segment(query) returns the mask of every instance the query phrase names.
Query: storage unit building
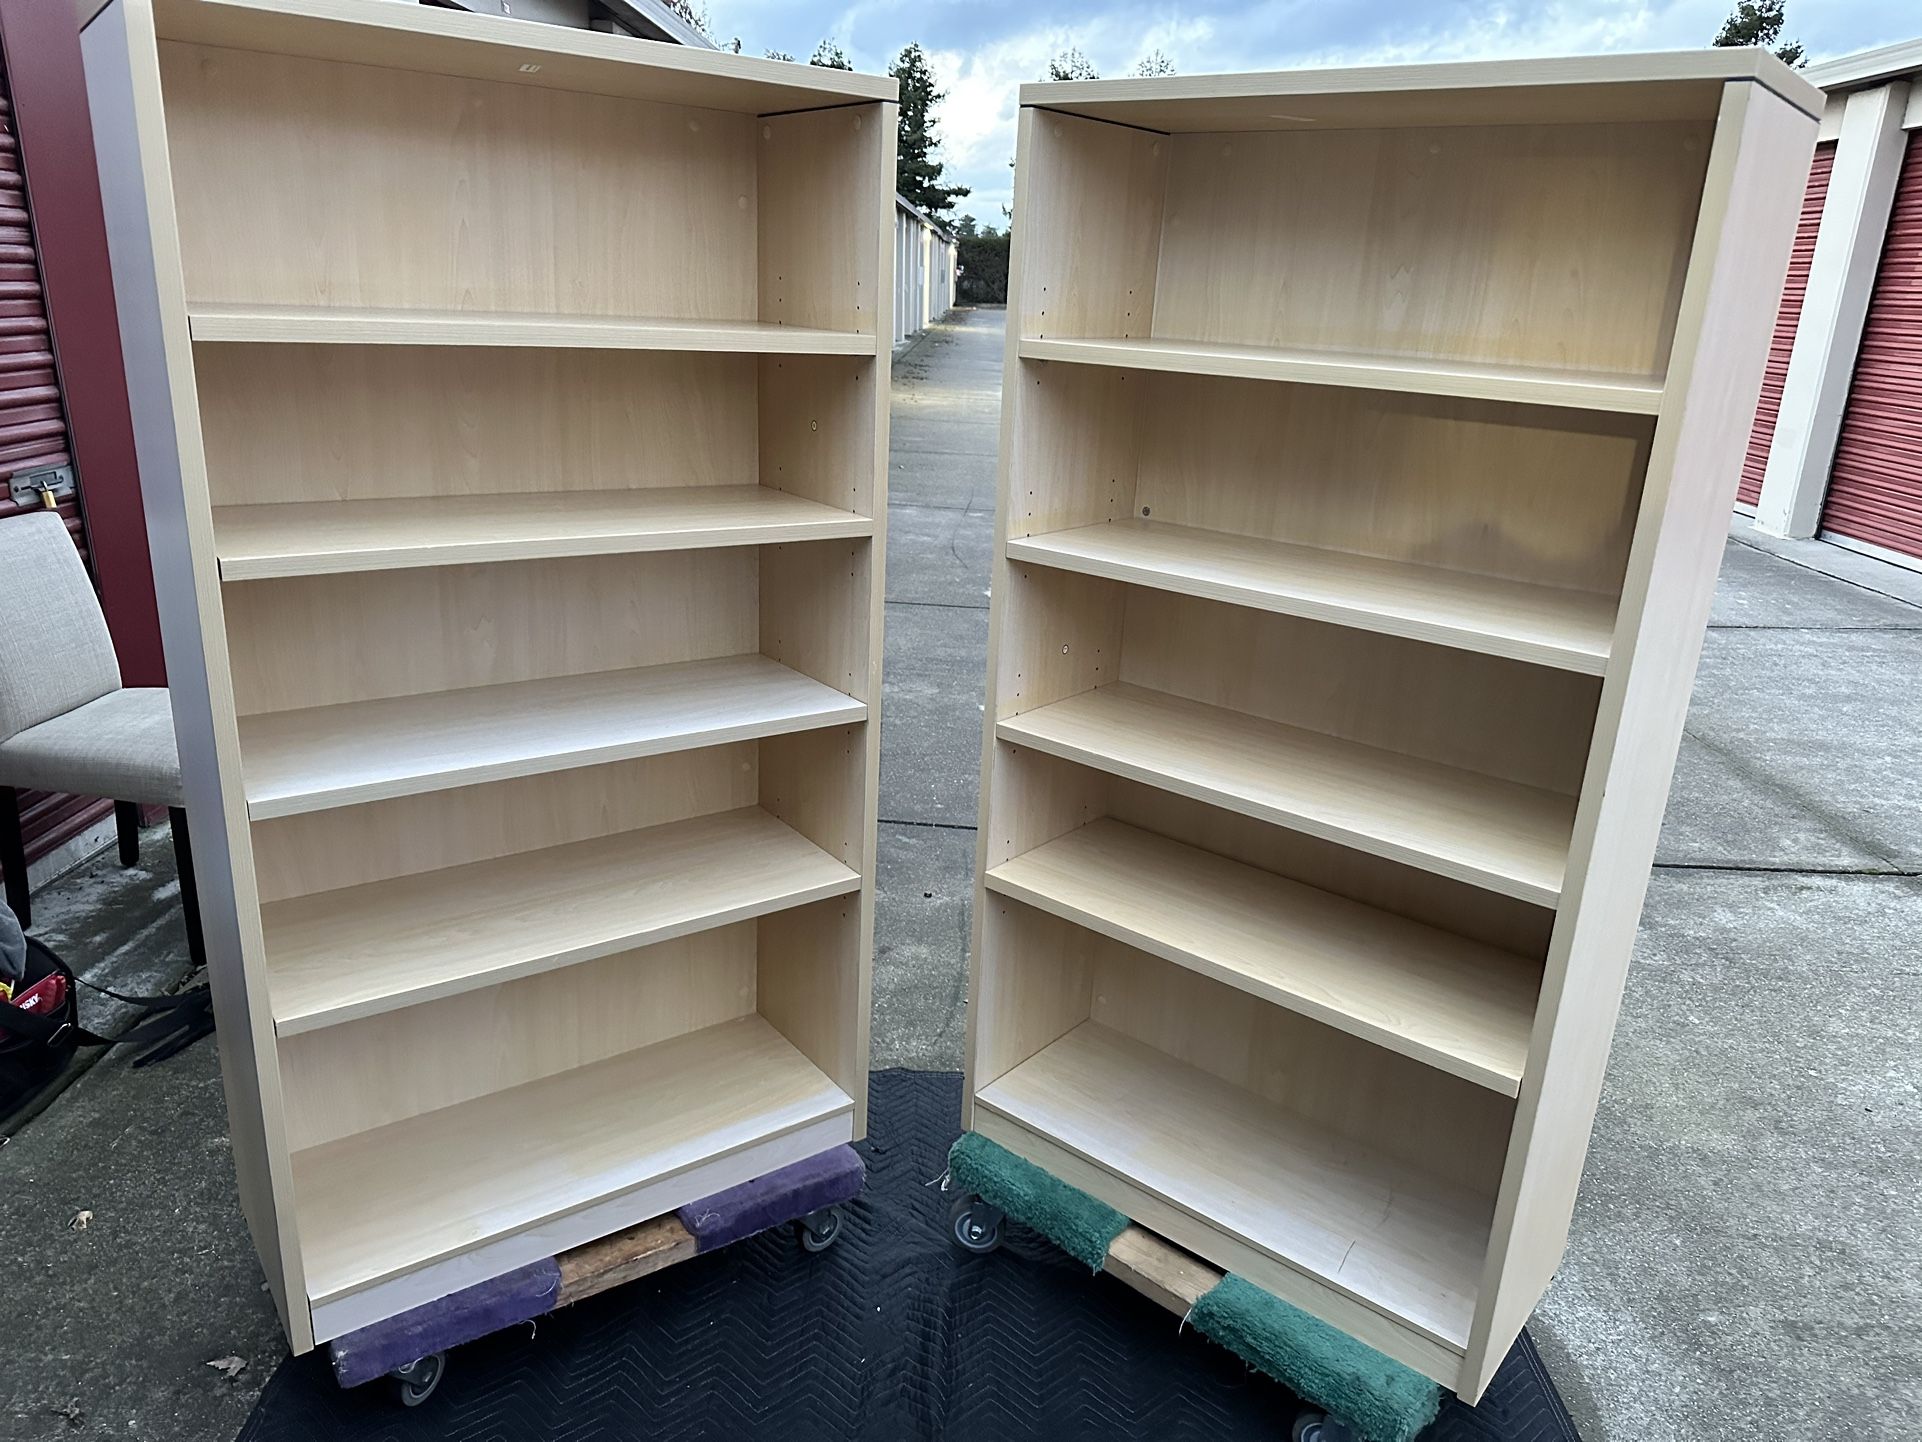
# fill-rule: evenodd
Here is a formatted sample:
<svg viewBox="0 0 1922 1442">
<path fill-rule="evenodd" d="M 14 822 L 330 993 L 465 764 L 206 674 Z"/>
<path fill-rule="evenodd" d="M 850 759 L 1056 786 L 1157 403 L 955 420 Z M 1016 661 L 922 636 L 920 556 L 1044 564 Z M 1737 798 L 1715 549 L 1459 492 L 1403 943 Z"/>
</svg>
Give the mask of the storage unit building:
<svg viewBox="0 0 1922 1442">
<path fill-rule="evenodd" d="M 1821 538 L 1922 569 L 1922 138 L 1922 39 L 1811 67 L 1806 76 L 1828 92 L 1819 145 L 1808 186 L 1803 228 L 1784 288 L 1777 345 L 1753 432 L 1741 501 L 1753 506 L 1756 526 L 1771 535 Z"/>
</svg>

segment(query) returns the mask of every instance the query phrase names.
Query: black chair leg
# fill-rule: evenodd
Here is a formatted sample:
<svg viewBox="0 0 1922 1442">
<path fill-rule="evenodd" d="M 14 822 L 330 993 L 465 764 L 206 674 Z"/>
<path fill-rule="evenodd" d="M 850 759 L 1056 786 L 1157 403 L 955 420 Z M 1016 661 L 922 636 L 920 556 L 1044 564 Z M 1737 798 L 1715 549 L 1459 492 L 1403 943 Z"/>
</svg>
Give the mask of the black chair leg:
<svg viewBox="0 0 1922 1442">
<path fill-rule="evenodd" d="M 197 967 L 205 967 L 206 958 L 199 903 L 186 812 L 179 808 L 169 808 L 169 820 L 179 879 L 190 958 Z"/>
<path fill-rule="evenodd" d="M 0 872 L 4 872 L 4 881 L 7 903 L 18 919 L 23 929 L 31 927 L 31 911 L 27 868 L 17 792 L 12 787 L 0 787 Z"/>
<path fill-rule="evenodd" d="M 116 801 L 114 807 L 120 862 L 123 867 L 132 867 L 138 862 L 140 845 L 139 838 L 139 807 L 137 803 Z"/>
</svg>

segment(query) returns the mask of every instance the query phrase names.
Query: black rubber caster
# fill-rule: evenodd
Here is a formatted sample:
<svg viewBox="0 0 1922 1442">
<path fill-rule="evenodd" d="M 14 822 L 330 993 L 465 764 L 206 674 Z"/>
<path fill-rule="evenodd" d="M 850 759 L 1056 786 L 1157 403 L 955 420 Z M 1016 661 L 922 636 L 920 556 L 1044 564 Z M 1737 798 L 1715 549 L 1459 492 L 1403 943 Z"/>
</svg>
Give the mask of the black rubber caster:
<svg viewBox="0 0 1922 1442">
<path fill-rule="evenodd" d="M 1291 1435 L 1293 1442 L 1356 1442 L 1356 1436 L 1348 1426 L 1338 1419 L 1319 1412 L 1305 1412 L 1295 1419 Z"/>
<path fill-rule="evenodd" d="M 809 1213 L 796 1223 L 802 1247 L 810 1253 L 820 1253 L 834 1245 L 843 1230 L 843 1214 L 840 1206 L 832 1206 Z"/>
<path fill-rule="evenodd" d="M 950 1209 L 951 1231 L 956 1244 L 970 1253 L 987 1254 L 997 1249 L 1001 1241 L 1001 1231 L 1004 1215 L 1001 1210 L 971 1194 L 958 1196 Z"/>
<path fill-rule="evenodd" d="M 442 1351 L 427 1355 L 395 1369 L 388 1374 L 397 1386 L 399 1403 L 409 1408 L 421 1405 L 435 1392 L 446 1370 L 446 1353 Z"/>
</svg>

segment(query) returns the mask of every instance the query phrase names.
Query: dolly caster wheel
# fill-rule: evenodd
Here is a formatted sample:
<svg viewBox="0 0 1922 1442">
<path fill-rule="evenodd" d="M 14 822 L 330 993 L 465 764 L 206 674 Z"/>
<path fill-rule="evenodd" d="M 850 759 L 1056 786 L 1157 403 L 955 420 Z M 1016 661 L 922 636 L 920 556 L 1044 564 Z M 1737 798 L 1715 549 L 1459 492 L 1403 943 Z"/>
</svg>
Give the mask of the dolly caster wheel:
<svg viewBox="0 0 1922 1442">
<path fill-rule="evenodd" d="M 435 1392 L 446 1370 L 446 1353 L 442 1351 L 424 1356 L 391 1371 L 388 1375 L 396 1384 L 401 1405 L 411 1408 L 421 1405 Z"/>
<path fill-rule="evenodd" d="M 828 1250 L 839 1238 L 843 1225 L 843 1214 L 839 1206 L 832 1206 L 809 1213 L 796 1223 L 802 1247 L 811 1254 Z"/>
<path fill-rule="evenodd" d="M 950 1225 L 955 1242 L 966 1251 L 977 1254 L 991 1253 L 1000 1246 L 1003 1215 L 1001 1210 L 970 1194 L 963 1194 L 956 1199 L 950 1210 Z"/>
<path fill-rule="evenodd" d="M 1294 1422 L 1291 1436 L 1293 1442 L 1355 1442 L 1355 1434 L 1340 1420 L 1318 1412 L 1307 1412 L 1298 1416 Z"/>
</svg>

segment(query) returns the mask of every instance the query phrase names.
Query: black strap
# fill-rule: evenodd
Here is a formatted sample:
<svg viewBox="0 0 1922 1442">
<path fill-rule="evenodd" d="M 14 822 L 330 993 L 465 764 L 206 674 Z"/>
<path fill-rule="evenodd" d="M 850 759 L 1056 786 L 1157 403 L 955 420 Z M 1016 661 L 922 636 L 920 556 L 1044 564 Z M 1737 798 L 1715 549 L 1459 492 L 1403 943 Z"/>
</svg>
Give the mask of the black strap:
<svg viewBox="0 0 1922 1442">
<path fill-rule="evenodd" d="M 51 1045 L 70 1039 L 77 1045 L 106 1046 L 153 1043 L 183 1030 L 185 1034 L 175 1047 L 136 1060 L 136 1067 L 163 1058 L 213 1030 L 210 994 L 205 985 L 169 997 L 141 997 L 124 995 L 77 977 L 73 978 L 91 989 L 152 1014 L 117 1037 L 106 1037 L 56 1016 L 35 1014 L 11 1005 L 0 1004 L 0 1031 Z"/>
</svg>

